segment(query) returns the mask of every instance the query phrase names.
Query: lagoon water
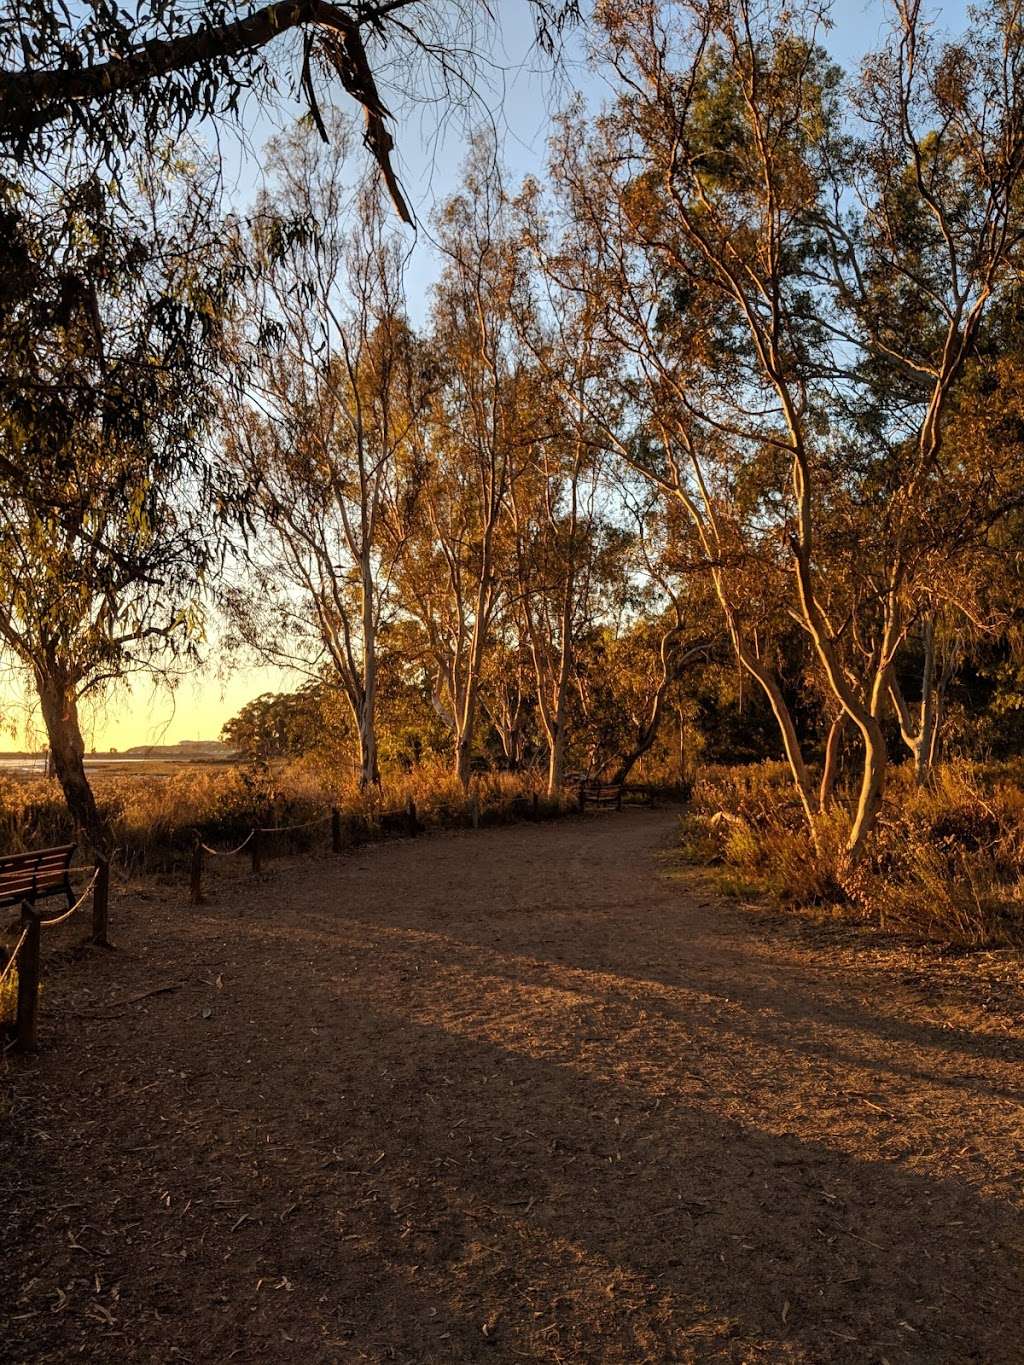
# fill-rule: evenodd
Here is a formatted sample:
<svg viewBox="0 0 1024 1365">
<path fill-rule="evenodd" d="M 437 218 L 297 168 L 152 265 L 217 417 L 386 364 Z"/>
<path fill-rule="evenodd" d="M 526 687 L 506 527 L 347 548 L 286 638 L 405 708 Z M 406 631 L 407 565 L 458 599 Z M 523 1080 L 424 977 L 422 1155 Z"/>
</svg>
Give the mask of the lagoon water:
<svg viewBox="0 0 1024 1365">
<path fill-rule="evenodd" d="M 152 767 L 155 762 L 164 765 L 194 764 L 196 760 L 185 760 L 156 756 L 149 758 L 138 756 L 98 755 L 85 755 L 85 766 L 87 770 L 94 770 L 112 766 L 124 769 Z M 0 772 L 15 772 L 23 774 L 45 775 L 45 760 L 41 755 L 33 756 L 18 756 L 0 756 Z"/>
</svg>

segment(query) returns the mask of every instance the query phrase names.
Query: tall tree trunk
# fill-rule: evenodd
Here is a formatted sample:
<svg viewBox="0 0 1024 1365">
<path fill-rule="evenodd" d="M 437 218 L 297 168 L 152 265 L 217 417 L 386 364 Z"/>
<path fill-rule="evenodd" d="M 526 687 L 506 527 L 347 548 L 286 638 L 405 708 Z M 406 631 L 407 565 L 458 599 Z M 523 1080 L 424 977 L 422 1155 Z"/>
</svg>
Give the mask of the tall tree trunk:
<svg viewBox="0 0 1024 1365">
<path fill-rule="evenodd" d="M 358 726 L 359 764 L 359 785 L 361 789 L 380 784 L 380 776 L 374 718 L 370 704 L 365 699 L 360 711 Z"/>
<path fill-rule="evenodd" d="M 471 777 L 472 747 L 476 724 L 479 695 L 480 654 L 475 635 L 467 664 L 466 674 L 453 715 L 454 755 L 454 774 L 464 790 L 468 789 Z"/>
<path fill-rule="evenodd" d="M 460 726 L 460 731 L 456 734 L 455 751 L 455 776 L 464 789 L 468 789 L 471 776 L 472 754 L 472 731 L 462 730 Z"/>
<path fill-rule="evenodd" d="M 945 677 L 936 691 L 933 722 L 928 758 L 928 767 L 931 772 L 938 763 L 941 751 L 943 722 L 945 717 L 946 689 Z"/>
<path fill-rule="evenodd" d="M 613 784 L 620 784 L 625 783 L 636 764 L 651 748 L 656 737 L 659 726 L 661 707 L 658 706 L 658 718 L 641 728 L 639 742 L 620 762 L 619 766 L 609 780 Z"/>
<path fill-rule="evenodd" d="M 857 722 L 864 742 L 864 763 L 858 801 L 846 850 L 848 867 L 855 867 L 864 855 L 869 837 L 874 827 L 884 794 L 888 762 L 884 733 L 877 717 L 872 716 Z"/>
<path fill-rule="evenodd" d="M 564 718 L 562 714 L 563 704 L 560 697 L 555 723 L 553 741 L 550 745 L 547 784 L 547 793 L 549 797 L 557 796 L 563 786 L 565 734 Z"/>
<path fill-rule="evenodd" d="M 659 731 L 665 702 L 669 687 L 681 664 L 704 650 L 703 645 L 687 652 L 683 659 L 673 662 L 671 655 L 673 643 L 682 631 L 682 624 L 678 622 L 662 635 L 659 653 L 661 668 L 661 675 L 646 721 L 639 725 L 635 747 L 621 761 L 611 780 L 615 784 L 625 783 L 635 764 L 652 748 Z"/>
<path fill-rule="evenodd" d="M 495 722 L 495 727 L 501 741 L 502 749 L 509 771 L 517 772 L 522 768 L 524 744 L 524 736 L 521 716 L 518 711 L 507 722 L 499 723 Z"/>
<path fill-rule="evenodd" d="M 778 726 L 788 764 L 801 804 L 808 830 L 816 849 L 819 845 L 818 817 L 819 813 L 818 794 L 814 787 L 791 713 L 777 678 L 747 641 L 743 625 L 730 597 L 721 569 L 715 568 L 712 572 L 712 580 L 736 657 L 741 667 L 755 679 L 766 696 Z M 708 531 L 693 503 L 683 493 L 677 493 L 700 534 L 709 561 L 714 562 L 720 554 L 720 537 L 712 517 L 715 540 L 708 539 Z M 711 499 L 704 494 L 705 506 L 711 511 Z"/>
<path fill-rule="evenodd" d="M 898 720 L 901 736 L 912 757 L 915 781 L 918 786 L 923 786 L 929 778 L 936 749 L 936 735 L 941 705 L 935 678 L 935 617 L 928 617 L 924 623 L 922 635 L 924 648 L 921 681 L 921 695 L 916 721 L 895 676 L 890 677 L 888 690 Z"/>
<path fill-rule="evenodd" d="M 362 686 L 357 718 L 360 768 L 359 783 L 361 789 L 380 784 L 376 727 L 377 672 L 376 629 L 374 606 L 373 567 L 368 550 L 363 550 L 361 570 L 362 580 L 361 624 L 362 644 Z M 368 541 L 368 536 L 364 536 L 364 546 Z"/>
<path fill-rule="evenodd" d="M 680 706 L 677 710 L 678 734 L 678 779 L 681 788 L 685 788 L 690 776 L 690 766 L 686 743 L 686 721 L 684 709 Z"/>
<path fill-rule="evenodd" d="M 68 808 L 76 827 L 86 838 L 93 854 L 101 862 L 109 861 L 112 843 L 109 829 L 101 817 L 84 766 L 85 745 L 81 732 L 74 686 L 65 679 L 37 675 L 37 687 L 41 710 L 48 737 L 53 770 L 61 786 Z"/>
<path fill-rule="evenodd" d="M 465 674 L 458 699 L 454 698 L 455 740 L 455 775 L 464 789 L 468 789 L 471 774 L 472 746 L 478 710 L 481 672 L 493 604 L 493 584 L 491 576 L 492 537 L 495 523 L 493 518 L 488 525 L 484 540 L 481 569 L 477 588 L 475 616 L 467 654 Z M 458 678 L 458 663 L 456 659 L 451 677 Z"/>
<path fill-rule="evenodd" d="M 842 710 L 832 722 L 827 739 L 819 795 L 819 806 L 822 811 L 827 810 L 833 799 L 842 737 L 847 718 L 846 713 Z"/>
<path fill-rule="evenodd" d="M 819 814 L 818 794 L 814 788 L 810 771 L 805 760 L 792 716 L 779 684 L 773 673 L 755 657 L 742 641 L 736 648 L 741 664 L 760 685 L 768 700 L 778 725 L 788 763 L 801 803 L 805 818 L 812 840 L 817 848 L 819 835 L 817 818 Z"/>
</svg>

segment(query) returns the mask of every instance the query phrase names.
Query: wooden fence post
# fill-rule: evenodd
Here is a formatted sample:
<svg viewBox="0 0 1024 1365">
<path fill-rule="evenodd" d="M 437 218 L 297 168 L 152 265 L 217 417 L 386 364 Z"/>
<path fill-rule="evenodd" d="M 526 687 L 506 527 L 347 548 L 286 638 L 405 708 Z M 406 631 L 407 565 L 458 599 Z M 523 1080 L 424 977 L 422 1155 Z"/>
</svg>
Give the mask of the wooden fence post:
<svg viewBox="0 0 1024 1365">
<path fill-rule="evenodd" d="M 479 830 L 480 814 L 480 804 L 478 792 L 474 791 L 470 800 L 470 812 L 472 829 Z"/>
<path fill-rule="evenodd" d="M 38 993 L 40 970 L 40 953 L 41 921 L 35 907 L 23 902 L 21 920 L 23 928 L 27 930 L 27 936 L 19 954 L 17 963 L 18 979 L 16 1029 L 16 1044 L 19 1051 L 30 1051 L 35 1048 Z"/>
<path fill-rule="evenodd" d="M 252 870 L 253 874 L 260 874 L 262 866 L 261 831 L 259 827 L 254 827 L 252 834 L 251 848 Z"/>
<path fill-rule="evenodd" d="M 97 946 L 109 947 L 108 932 L 109 883 L 110 869 L 109 860 L 100 859 L 96 866 L 96 880 L 93 894 L 91 942 Z"/>
<path fill-rule="evenodd" d="M 203 903 L 202 883 L 203 861 L 203 849 L 201 837 L 197 832 L 194 836 L 191 863 L 190 888 L 190 904 L 199 905 Z"/>
<path fill-rule="evenodd" d="M 342 852 L 342 836 L 341 817 L 340 810 L 335 805 L 331 812 L 331 842 L 332 850 L 335 854 Z"/>
<path fill-rule="evenodd" d="M 409 796 L 406 801 L 405 811 L 408 825 L 408 832 L 411 836 L 417 834 L 418 823 L 417 808 L 413 798 Z"/>
</svg>

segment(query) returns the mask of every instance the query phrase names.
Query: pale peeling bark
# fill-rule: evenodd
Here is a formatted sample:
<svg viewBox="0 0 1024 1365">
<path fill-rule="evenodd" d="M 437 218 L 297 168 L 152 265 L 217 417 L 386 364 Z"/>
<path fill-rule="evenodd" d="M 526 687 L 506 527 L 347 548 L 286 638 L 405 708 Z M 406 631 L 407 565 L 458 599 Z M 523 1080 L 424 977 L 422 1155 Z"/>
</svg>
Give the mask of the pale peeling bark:
<svg viewBox="0 0 1024 1365">
<path fill-rule="evenodd" d="M 827 738 L 819 794 L 819 806 L 822 811 L 828 810 L 834 800 L 835 788 L 842 737 L 847 718 L 845 712 L 841 712 L 833 719 Z"/>
<path fill-rule="evenodd" d="M 916 718 L 907 702 L 895 675 L 890 677 L 889 690 L 903 741 L 911 755 L 916 783 L 920 786 L 925 784 L 929 778 L 938 748 L 938 733 L 942 708 L 945 678 L 939 683 L 936 678 L 935 618 L 929 615 L 924 622 L 922 632 L 923 654 L 921 678 L 921 697 L 916 709 Z"/>
</svg>

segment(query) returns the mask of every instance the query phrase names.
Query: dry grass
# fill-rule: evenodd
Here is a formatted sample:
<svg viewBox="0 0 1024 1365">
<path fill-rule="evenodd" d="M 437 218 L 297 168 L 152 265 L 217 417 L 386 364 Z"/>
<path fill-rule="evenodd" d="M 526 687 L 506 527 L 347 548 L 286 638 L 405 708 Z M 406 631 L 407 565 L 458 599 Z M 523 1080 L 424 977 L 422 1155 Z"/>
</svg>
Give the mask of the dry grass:
<svg viewBox="0 0 1024 1365">
<path fill-rule="evenodd" d="M 1024 936 L 1024 798 L 1020 769 L 960 762 L 940 768 L 927 788 L 916 788 L 900 773 L 890 792 L 890 802 L 879 828 L 867 877 L 866 894 L 884 926 L 970 945 L 1020 942 Z"/>
<path fill-rule="evenodd" d="M 338 805 L 350 840 L 373 838 L 383 833 L 381 814 L 403 809 L 410 798 L 415 802 L 419 821 L 427 827 L 454 827 L 470 823 L 475 796 L 481 824 L 500 823 L 533 815 L 536 792 L 536 814 L 543 819 L 562 813 L 565 803 L 543 797 L 536 775 L 488 773 L 475 778 L 469 796 L 442 765 L 423 765 L 412 773 L 389 776 L 378 793 L 362 793 L 317 764 L 300 761 L 283 766 L 189 767 L 164 775 L 98 776 L 94 783 L 99 805 L 113 832 L 121 869 L 128 873 L 171 870 L 187 859 L 196 829 L 211 845 L 230 845 L 241 841 L 253 826 L 290 826 L 316 819 Z M 0 853 L 62 843 L 76 837 L 57 782 L 40 778 L 5 778 L 0 781 Z M 323 829 L 290 833 L 289 846 L 295 850 L 325 838 Z"/>
<path fill-rule="evenodd" d="M 788 903 L 806 906 L 832 904 L 870 917 L 893 931 L 973 946 L 1024 941 L 1024 793 L 1021 767 L 958 762 L 940 767 L 926 787 L 916 787 L 906 769 L 893 770 L 884 810 L 866 863 L 851 876 L 841 870 L 846 821 L 842 814 L 822 823 L 817 850 L 810 840 L 784 764 L 708 769 L 696 784 L 690 813 L 684 823 L 683 848 L 689 860 L 721 865 L 727 887 L 739 893 L 762 892 Z"/>
<path fill-rule="evenodd" d="M 12 969 L 0 983 L 0 1029 L 5 1029 L 14 1023 L 16 1016 L 18 981 L 16 969 Z M 2 970 L 2 962 L 3 954 L 0 954 L 0 970 Z"/>
</svg>

